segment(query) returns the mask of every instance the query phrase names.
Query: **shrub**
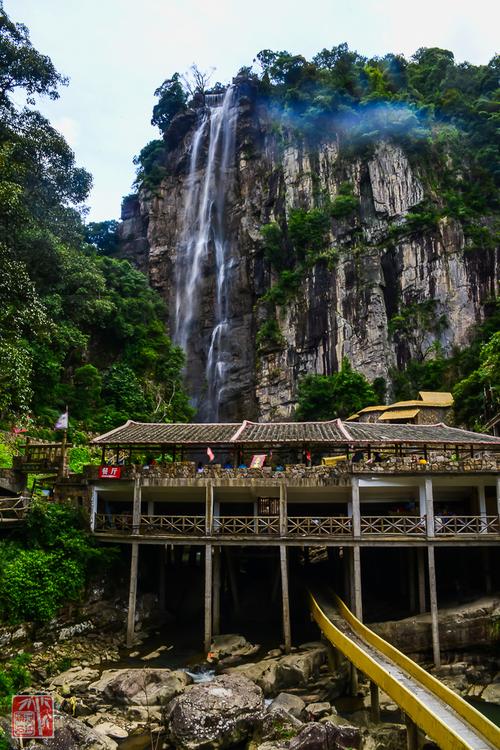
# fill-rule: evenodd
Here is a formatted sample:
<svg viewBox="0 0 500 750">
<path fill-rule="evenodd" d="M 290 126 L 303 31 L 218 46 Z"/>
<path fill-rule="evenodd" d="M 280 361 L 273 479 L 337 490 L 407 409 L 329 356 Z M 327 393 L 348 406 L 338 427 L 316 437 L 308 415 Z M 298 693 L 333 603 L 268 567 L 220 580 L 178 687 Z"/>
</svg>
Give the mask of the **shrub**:
<svg viewBox="0 0 500 750">
<path fill-rule="evenodd" d="M 280 330 L 279 325 L 275 317 L 272 317 L 264 322 L 259 329 L 256 336 L 256 340 L 257 350 L 261 352 L 269 351 L 282 348 L 285 344 L 285 340 Z"/>
</svg>

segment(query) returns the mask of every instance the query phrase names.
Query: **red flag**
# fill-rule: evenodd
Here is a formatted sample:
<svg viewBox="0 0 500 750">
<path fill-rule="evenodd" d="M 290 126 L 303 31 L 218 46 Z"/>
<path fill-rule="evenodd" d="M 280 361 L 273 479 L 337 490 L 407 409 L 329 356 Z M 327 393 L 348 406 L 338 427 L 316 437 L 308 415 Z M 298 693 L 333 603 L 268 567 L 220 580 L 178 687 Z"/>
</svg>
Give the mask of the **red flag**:
<svg viewBox="0 0 500 750">
<path fill-rule="evenodd" d="M 305 454 L 306 460 L 309 461 L 311 460 L 311 453 L 308 449 Z"/>
<path fill-rule="evenodd" d="M 210 461 L 214 461 L 213 460 L 215 456 L 213 452 L 210 447 L 207 447 L 207 454 L 209 458 Z"/>
</svg>

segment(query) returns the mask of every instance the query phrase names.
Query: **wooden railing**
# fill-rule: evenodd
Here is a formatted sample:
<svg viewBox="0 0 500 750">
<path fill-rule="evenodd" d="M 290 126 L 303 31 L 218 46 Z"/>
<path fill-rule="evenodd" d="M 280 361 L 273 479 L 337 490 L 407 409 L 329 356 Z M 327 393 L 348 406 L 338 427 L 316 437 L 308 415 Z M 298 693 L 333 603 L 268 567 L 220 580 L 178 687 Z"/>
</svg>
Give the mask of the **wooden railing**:
<svg viewBox="0 0 500 750">
<path fill-rule="evenodd" d="M 227 516 L 214 518 L 213 527 L 214 534 L 227 535 L 239 535 L 243 534 L 252 535 L 270 534 L 279 535 L 279 516 L 268 516 L 256 517 L 252 516 L 240 517 L 231 517 Z"/>
<path fill-rule="evenodd" d="M 435 533 L 437 536 L 454 535 L 460 535 L 488 533 L 500 534 L 500 520 L 499 516 L 436 516 L 434 520 L 435 524 Z"/>
<path fill-rule="evenodd" d="M 21 496 L 17 498 L 14 497 L 0 498 L 0 523 L 9 523 L 22 521 L 25 517 L 29 506 L 29 498 Z"/>
<path fill-rule="evenodd" d="M 205 516 L 140 515 L 140 524 L 134 529 L 132 514 L 101 514 L 95 515 L 94 532 L 111 532 L 136 533 L 142 535 L 187 536 L 237 536 L 241 538 L 261 537 L 270 535 L 295 539 L 299 537 L 344 538 L 353 538 L 353 524 L 351 517 L 288 517 L 286 523 L 286 534 L 280 535 L 280 516 L 214 516 L 212 530 L 209 534 Z M 390 537 L 428 538 L 426 517 L 418 516 L 361 516 L 360 529 L 361 538 Z M 483 534 L 500 535 L 500 520 L 498 516 L 437 516 L 434 520 L 434 538 L 472 536 L 479 536 Z M 0 521 L 2 511 L 0 506 Z"/>
<path fill-rule="evenodd" d="M 352 535 L 352 519 L 347 517 L 288 517 L 287 522 L 288 534 L 294 536 L 325 536 Z"/>
<path fill-rule="evenodd" d="M 426 521 L 425 517 L 415 516 L 406 516 L 362 516 L 360 524 L 362 535 L 426 535 Z"/>
</svg>

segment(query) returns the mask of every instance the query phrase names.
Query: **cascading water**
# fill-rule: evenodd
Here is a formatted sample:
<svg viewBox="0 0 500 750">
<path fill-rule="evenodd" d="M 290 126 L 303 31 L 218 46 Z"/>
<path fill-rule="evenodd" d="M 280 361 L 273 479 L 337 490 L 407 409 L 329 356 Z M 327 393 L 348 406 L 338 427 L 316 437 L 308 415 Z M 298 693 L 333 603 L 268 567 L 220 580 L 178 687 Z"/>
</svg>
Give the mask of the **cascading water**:
<svg viewBox="0 0 500 750">
<path fill-rule="evenodd" d="M 225 217 L 226 195 L 231 186 L 235 167 L 235 144 L 237 113 L 235 89 L 231 86 L 207 107 L 193 136 L 183 220 L 183 232 L 177 255 L 176 303 L 175 308 L 175 341 L 186 351 L 186 368 L 189 376 L 189 368 L 202 359 L 205 363 L 206 393 L 193 395 L 193 402 L 199 410 L 199 416 L 207 421 L 218 421 L 220 404 L 229 363 L 229 341 L 228 304 L 232 261 L 231 242 L 227 235 Z M 195 326 L 206 325 L 206 321 L 200 321 L 202 297 L 205 287 L 205 269 L 210 267 L 215 279 L 215 296 L 210 336 L 206 337 L 206 345 L 195 350 Z M 204 143 L 207 142 L 205 163 L 201 165 Z"/>
</svg>

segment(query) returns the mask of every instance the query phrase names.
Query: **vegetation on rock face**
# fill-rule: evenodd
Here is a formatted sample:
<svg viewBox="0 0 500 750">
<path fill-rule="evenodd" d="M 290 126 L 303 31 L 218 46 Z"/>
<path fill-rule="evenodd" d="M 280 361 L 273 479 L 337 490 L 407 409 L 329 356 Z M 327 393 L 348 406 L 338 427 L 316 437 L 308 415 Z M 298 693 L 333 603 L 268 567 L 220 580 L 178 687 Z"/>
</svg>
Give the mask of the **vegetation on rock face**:
<svg viewBox="0 0 500 750">
<path fill-rule="evenodd" d="M 173 345 L 165 333 L 166 312 L 159 295 L 150 288 L 145 277 L 126 262 L 110 258 L 116 248 L 115 222 L 83 225 L 84 203 L 91 185 L 91 175 L 76 166 L 73 153 L 61 135 L 31 106 L 33 94 L 57 97 L 57 86 L 66 81 L 56 72 L 49 58 L 38 53 L 31 45 L 26 27 L 12 22 L 0 6 L 0 52 L 3 60 L 0 76 L 0 292 L 0 425 L 7 426 L 31 414 L 38 424 L 49 426 L 66 405 L 82 429 L 105 430 L 130 417 L 146 421 L 157 420 L 187 419 L 193 414 L 181 384 L 182 352 Z M 26 107 L 19 109 L 11 96 L 17 91 L 28 96 Z"/>
<path fill-rule="evenodd" d="M 329 376 L 321 375 L 307 375 L 300 379 L 298 385 L 298 404 L 294 418 L 300 421 L 329 420 L 337 418 L 343 419 L 365 407 L 377 404 L 377 396 L 373 387 L 363 375 L 353 370 L 347 358 L 344 358 L 339 372 Z"/>
<path fill-rule="evenodd" d="M 13 623 L 24 621 L 45 622 L 50 620 L 65 603 L 78 601 L 83 592 L 88 575 L 98 570 L 98 566 L 109 566 L 114 558 L 114 551 L 96 547 L 95 541 L 85 529 L 87 524 L 80 511 L 68 505 L 49 503 L 39 500 L 34 501 L 28 513 L 27 522 L 17 541 L 4 542 L 0 546 L 0 619 Z"/>
</svg>

